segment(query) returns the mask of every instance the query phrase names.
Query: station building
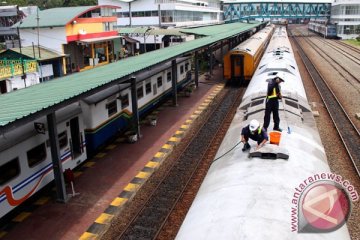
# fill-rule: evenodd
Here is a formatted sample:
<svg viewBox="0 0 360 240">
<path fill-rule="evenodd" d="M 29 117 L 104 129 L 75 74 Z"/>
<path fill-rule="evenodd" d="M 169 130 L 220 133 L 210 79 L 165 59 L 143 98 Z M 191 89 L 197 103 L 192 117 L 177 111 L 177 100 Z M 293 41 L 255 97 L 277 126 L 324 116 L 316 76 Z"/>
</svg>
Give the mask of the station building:
<svg viewBox="0 0 360 240">
<path fill-rule="evenodd" d="M 360 34 L 360 0 L 336 0 L 332 3 L 331 18 L 331 22 L 337 25 L 337 35 L 343 39 L 350 39 L 358 37 Z"/>
<path fill-rule="evenodd" d="M 152 50 L 183 42 L 193 40 L 193 36 L 189 36 L 179 33 L 170 33 L 165 31 L 154 34 L 153 30 L 164 29 L 168 29 L 213 25 L 223 23 L 223 12 L 221 9 L 221 0 L 155 0 L 151 1 L 147 0 L 139 0 L 135 1 L 131 0 L 98 0 L 98 5 L 114 5 L 120 7 L 116 9 L 117 21 L 117 27 L 121 36 L 125 32 L 131 32 L 129 41 L 124 41 L 124 45 L 127 44 L 136 43 L 136 51 L 146 52 L 146 48 Z M 138 28 L 127 30 L 124 28 Z M 130 53 L 133 49 L 128 49 Z"/>
<path fill-rule="evenodd" d="M 107 64 L 116 59 L 116 49 L 121 47 L 118 32 L 114 29 L 117 19 L 114 13 L 117 6 L 83 6 L 79 7 L 56 8 L 39 11 L 35 14 L 30 15 L 15 26 L 19 31 L 22 47 L 36 45 L 50 49 L 67 56 L 62 64 L 63 68 L 63 74 L 76 71 L 81 71 L 101 65 Z"/>
<path fill-rule="evenodd" d="M 15 48 L 8 49 L 0 52 L 0 94 L 11 92 L 23 88 L 27 87 L 59 77 L 63 76 L 63 64 L 65 55 L 43 47 L 38 48 L 37 46 L 27 46 L 29 47 Z"/>
</svg>

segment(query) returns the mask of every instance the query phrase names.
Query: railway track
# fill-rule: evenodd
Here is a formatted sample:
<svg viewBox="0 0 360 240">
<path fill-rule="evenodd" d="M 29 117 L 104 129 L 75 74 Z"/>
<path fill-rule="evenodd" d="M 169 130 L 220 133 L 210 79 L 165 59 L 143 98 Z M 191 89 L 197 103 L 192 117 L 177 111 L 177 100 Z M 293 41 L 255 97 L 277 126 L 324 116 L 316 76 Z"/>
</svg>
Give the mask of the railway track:
<svg viewBox="0 0 360 240">
<path fill-rule="evenodd" d="M 297 46 L 300 55 L 319 93 L 321 97 L 340 136 L 349 156 L 358 175 L 360 178 L 360 134 L 358 130 L 351 120 L 342 106 L 319 72 L 311 61 L 306 55 L 302 47 L 299 43 L 297 38 L 293 37 L 294 41 Z"/>
<path fill-rule="evenodd" d="M 156 239 L 162 228 L 175 206 L 178 202 L 187 186 L 191 183 L 191 179 L 198 167 L 201 166 L 202 161 L 208 151 L 216 153 L 216 149 L 220 146 L 221 142 L 218 135 L 219 130 L 228 117 L 231 112 L 235 111 L 238 104 L 244 91 L 237 89 L 226 88 L 225 91 L 229 91 L 225 94 L 223 101 L 218 105 L 204 122 L 202 126 L 191 140 L 166 174 L 149 196 L 142 207 L 140 208 L 125 229 L 118 235 L 117 239 Z M 217 138 L 218 146 L 210 144 Z"/>
<path fill-rule="evenodd" d="M 339 40 L 335 41 L 340 45 L 341 45 L 350 49 L 354 51 L 355 52 L 360 54 L 360 48 L 358 48 L 349 44 L 347 44 Z"/>
<path fill-rule="evenodd" d="M 325 52 L 318 46 L 310 40 L 308 39 L 310 38 L 301 38 L 303 39 L 321 56 L 333 67 L 333 69 L 337 70 L 339 74 L 340 75 L 360 93 L 360 91 L 357 84 L 360 83 L 360 78 L 351 73 L 351 72 L 341 65 L 343 64 Z M 348 78 L 350 77 L 354 80 L 356 84 L 352 83 Z M 326 60 L 329 59 L 331 60 Z"/>
<path fill-rule="evenodd" d="M 338 45 L 338 42 L 332 42 L 319 37 L 316 37 L 315 39 L 327 45 L 333 49 L 337 52 L 341 54 L 354 62 L 359 65 L 360 65 L 360 57 L 354 55 L 352 52 L 354 52 L 351 48 L 349 53 L 349 48 L 344 48 L 344 45 L 340 45 L 343 47 L 336 46 Z"/>
</svg>

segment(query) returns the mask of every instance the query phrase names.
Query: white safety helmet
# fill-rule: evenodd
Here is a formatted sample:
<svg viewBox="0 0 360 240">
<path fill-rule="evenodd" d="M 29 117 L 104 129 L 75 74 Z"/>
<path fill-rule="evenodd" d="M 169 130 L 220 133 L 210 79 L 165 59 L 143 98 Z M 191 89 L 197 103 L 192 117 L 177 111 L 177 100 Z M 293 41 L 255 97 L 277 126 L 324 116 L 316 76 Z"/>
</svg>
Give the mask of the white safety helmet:
<svg viewBox="0 0 360 240">
<path fill-rule="evenodd" d="M 276 76 L 275 75 L 275 79 L 277 78 L 281 79 L 279 80 L 283 82 L 285 81 L 285 74 L 282 72 L 278 72 Z"/>
<path fill-rule="evenodd" d="M 255 119 L 254 119 L 250 121 L 249 127 L 250 131 L 255 131 L 260 126 L 259 122 Z"/>
</svg>

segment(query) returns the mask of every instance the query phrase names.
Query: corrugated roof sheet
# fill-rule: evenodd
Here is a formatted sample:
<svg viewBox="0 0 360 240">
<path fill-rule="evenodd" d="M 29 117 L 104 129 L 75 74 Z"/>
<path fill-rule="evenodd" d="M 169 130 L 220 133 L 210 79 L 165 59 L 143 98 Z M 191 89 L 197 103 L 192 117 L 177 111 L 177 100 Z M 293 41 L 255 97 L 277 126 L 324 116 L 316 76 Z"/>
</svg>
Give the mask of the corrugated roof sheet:
<svg viewBox="0 0 360 240">
<path fill-rule="evenodd" d="M 179 32 L 183 29 L 178 28 L 175 28 L 171 29 L 154 29 L 150 30 L 149 34 L 152 35 L 164 35 L 181 36 L 186 35 L 186 34 Z"/>
<path fill-rule="evenodd" d="M 186 53 L 200 48 L 250 29 L 259 25 L 259 23 L 243 24 L 238 27 L 234 27 L 225 32 L 211 36 L 205 37 L 173 46 L 161 49 L 137 56 L 128 58 L 117 62 L 106 65 L 90 70 L 74 74 L 60 78 L 51 81 L 15 91 L 7 94 L 0 95 L 0 127 L 4 126 L 8 124 L 37 112 L 48 108 L 64 101 L 101 86 L 121 78 L 126 77 L 134 73 L 161 62 L 168 60 Z"/>
<path fill-rule="evenodd" d="M 118 30 L 119 34 L 143 34 L 147 32 L 147 31 L 151 29 L 147 27 L 137 27 L 133 28 L 128 27 L 124 28 L 121 28 Z"/>
<path fill-rule="evenodd" d="M 76 7 L 54 8 L 41 11 L 39 11 L 39 27 L 57 27 L 64 26 L 74 18 L 81 14 L 82 13 L 95 7 L 93 6 L 81 6 L 80 7 Z M 30 28 L 37 27 L 37 14 L 32 14 L 34 15 L 30 15 L 22 21 L 22 22 L 19 26 L 19 28 Z"/>
<path fill-rule="evenodd" d="M 31 58 L 33 58 L 41 61 L 42 60 L 48 60 L 57 58 L 65 56 L 65 54 L 60 53 L 53 50 L 48 49 L 40 46 L 40 55 L 41 57 L 39 59 L 39 48 L 36 46 L 34 46 L 34 49 L 32 46 L 28 46 L 26 47 L 22 47 L 21 50 L 22 54 Z M 18 48 L 11 48 L 13 49 L 8 49 L 15 52 L 20 53 L 20 49 Z M 35 52 L 35 57 L 34 55 Z"/>
<path fill-rule="evenodd" d="M 146 33 L 149 35 L 169 35 L 178 36 L 187 35 L 184 33 L 179 32 L 183 29 L 178 28 L 168 29 L 153 29 L 145 27 L 138 27 L 134 28 L 122 28 L 118 30 L 119 34 L 142 34 Z"/>
<path fill-rule="evenodd" d="M 223 33 L 234 30 L 234 29 L 243 28 L 244 26 L 248 26 L 248 24 L 246 23 L 237 22 L 237 23 L 222 24 L 210 26 L 200 27 L 188 29 L 182 29 L 181 32 L 189 34 L 201 35 L 205 36 L 209 36 L 218 34 Z"/>
</svg>

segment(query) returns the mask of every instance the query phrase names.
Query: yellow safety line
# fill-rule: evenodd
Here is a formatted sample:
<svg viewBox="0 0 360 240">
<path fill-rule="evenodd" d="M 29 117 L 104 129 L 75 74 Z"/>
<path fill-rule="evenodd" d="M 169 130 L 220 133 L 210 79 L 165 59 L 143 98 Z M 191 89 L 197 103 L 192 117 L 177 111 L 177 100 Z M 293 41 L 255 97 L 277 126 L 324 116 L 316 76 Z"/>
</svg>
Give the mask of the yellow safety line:
<svg viewBox="0 0 360 240">
<path fill-rule="evenodd" d="M 171 149 L 174 147 L 168 144 L 164 144 L 162 147 L 162 148 L 167 149 Z"/>
<path fill-rule="evenodd" d="M 47 203 L 50 199 L 50 197 L 42 197 L 38 199 L 34 204 L 35 205 L 43 205 Z"/>
<path fill-rule="evenodd" d="M 149 161 L 146 165 L 146 167 L 152 168 L 156 168 L 159 164 L 158 162 Z"/>
<path fill-rule="evenodd" d="M 96 164 L 95 163 L 95 162 L 90 161 L 88 162 L 87 162 L 83 165 L 86 167 L 91 167 Z"/>
<path fill-rule="evenodd" d="M 94 221 L 97 223 L 102 224 L 106 224 L 110 223 L 114 216 L 114 215 L 109 214 L 105 213 L 103 213 Z"/>
<path fill-rule="evenodd" d="M 126 198 L 122 198 L 118 197 L 116 198 L 112 201 L 110 205 L 118 207 L 126 203 L 128 199 Z"/>
<path fill-rule="evenodd" d="M 161 152 L 157 152 L 154 157 L 158 158 L 162 158 L 165 154 L 166 153 Z"/>
<path fill-rule="evenodd" d="M 99 235 L 88 232 L 84 232 L 86 233 L 83 233 L 81 237 L 80 236 L 79 240 L 94 240 L 98 238 L 98 236 Z"/>
<path fill-rule="evenodd" d="M 31 215 L 31 213 L 29 212 L 22 212 L 13 219 L 11 220 L 14 222 L 21 222 L 23 221 Z"/>
<path fill-rule="evenodd" d="M 139 184 L 137 184 L 129 183 L 124 189 L 125 191 L 129 191 L 132 192 L 138 189 L 139 188 Z"/>
<path fill-rule="evenodd" d="M 135 177 L 139 178 L 144 179 L 148 178 L 150 175 L 150 174 L 151 173 L 147 172 L 140 171 Z"/>
<path fill-rule="evenodd" d="M 99 154 L 95 155 L 95 158 L 102 158 L 107 155 L 105 154 L 107 153 L 97 153 Z"/>
</svg>

